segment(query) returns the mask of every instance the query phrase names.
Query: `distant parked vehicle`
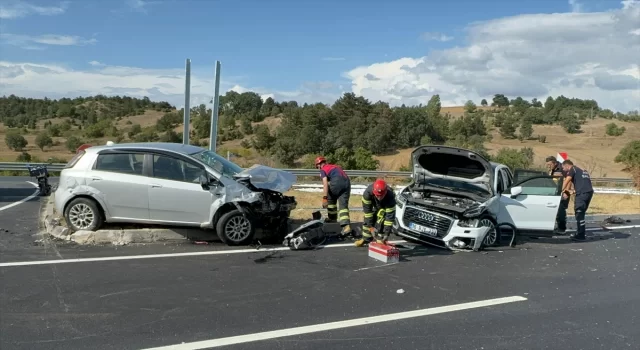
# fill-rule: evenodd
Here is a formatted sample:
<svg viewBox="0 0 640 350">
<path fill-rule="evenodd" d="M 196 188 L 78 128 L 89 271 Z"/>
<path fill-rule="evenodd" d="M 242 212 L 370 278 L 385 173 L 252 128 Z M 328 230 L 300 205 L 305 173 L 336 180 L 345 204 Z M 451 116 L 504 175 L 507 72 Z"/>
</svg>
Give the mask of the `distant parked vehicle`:
<svg viewBox="0 0 640 350">
<path fill-rule="evenodd" d="M 31 177 L 35 177 L 37 181 L 40 196 L 46 196 L 50 195 L 52 186 L 49 183 L 48 179 L 50 175 L 46 164 L 34 166 L 27 164 L 26 166 L 28 170 Z M 51 161 L 51 159 L 48 160 Z"/>
<path fill-rule="evenodd" d="M 62 170 L 55 196 L 55 207 L 62 214 L 71 230 L 97 230 L 105 223 L 135 223 L 201 227 L 214 229 L 221 241 L 229 245 L 241 245 L 250 243 L 253 239 L 257 228 L 281 231 L 285 236 L 290 213 L 297 205 L 294 197 L 283 195 L 296 182 L 296 176 L 291 173 L 257 164 L 247 170 L 213 152 L 197 146 L 172 143 L 141 143 L 115 144 L 110 142 L 105 146 L 96 146 L 79 149 L 77 154 Z"/>
</svg>

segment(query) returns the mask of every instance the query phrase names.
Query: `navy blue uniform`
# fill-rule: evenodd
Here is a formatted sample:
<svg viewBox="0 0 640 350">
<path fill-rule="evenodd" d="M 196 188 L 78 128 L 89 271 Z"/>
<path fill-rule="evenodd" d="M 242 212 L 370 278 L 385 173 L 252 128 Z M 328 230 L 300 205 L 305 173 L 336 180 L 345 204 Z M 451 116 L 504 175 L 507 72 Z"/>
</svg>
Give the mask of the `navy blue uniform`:
<svg viewBox="0 0 640 350">
<path fill-rule="evenodd" d="M 327 210 L 328 214 L 328 219 L 334 221 L 338 218 L 340 226 L 346 226 L 350 224 L 349 202 L 351 189 L 350 179 L 343 169 L 336 165 L 332 164 L 324 164 L 320 169 L 320 173 L 321 179 L 327 178 L 328 180 L 329 189 L 327 198 L 328 204 Z M 338 205 L 340 209 L 338 212 Z"/>
<path fill-rule="evenodd" d="M 581 169 L 575 166 L 573 166 L 566 174 L 566 176 L 570 176 L 575 190 L 575 198 L 574 207 L 577 224 L 578 225 L 576 237 L 583 239 L 585 238 L 586 230 L 586 225 L 585 216 L 593 196 L 594 191 L 588 171 Z"/>
</svg>

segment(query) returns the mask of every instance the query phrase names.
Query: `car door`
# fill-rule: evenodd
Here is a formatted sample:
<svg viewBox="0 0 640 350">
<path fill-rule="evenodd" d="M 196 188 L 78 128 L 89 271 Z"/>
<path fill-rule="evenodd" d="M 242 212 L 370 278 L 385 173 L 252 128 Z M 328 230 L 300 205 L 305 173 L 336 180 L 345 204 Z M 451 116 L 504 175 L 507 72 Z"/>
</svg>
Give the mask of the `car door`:
<svg viewBox="0 0 640 350">
<path fill-rule="evenodd" d="M 554 230 L 556 218 L 561 198 L 560 193 L 560 184 L 556 183 L 552 177 L 548 176 L 535 176 L 526 179 L 520 183 L 513 184 L 501 195 L 500 200 L 501 207 L 498 217 L 500 223 L 507 222 L 513 224 L 520 232 L 550 232 Z M 521 187 L 521 193 L 516 196 L 511 196 L 511 189 L 516 187 Z"/>
<path fill-rule="evenodd" d="M 212 191 L 206 190 L 201 186 L 199 177 L 206 174 L 205 170 L 197 164 L 186 161 L 177 157 L 160 154 L 152 154 L 152 171 L 148 188 L 149 204 L 149 214 L 152 221 L 162 222 L 174 224 L 197 225 L 211 221 L 210 214 L 210 209 L 215 197 Z"/>
<path fill-rule="evenodd" d="M 86 179 L 88 186 L 96 190 L 98 196 L 103 202 L 112 220 L 145 221 L 149 219 L 148 202 L 148 188 L 149 178 L 143 175 L 143 169 L 144 153 L 126 151 L 110 151 L 99 154 L 92 168 L 87 174 Z"/>
</svg>

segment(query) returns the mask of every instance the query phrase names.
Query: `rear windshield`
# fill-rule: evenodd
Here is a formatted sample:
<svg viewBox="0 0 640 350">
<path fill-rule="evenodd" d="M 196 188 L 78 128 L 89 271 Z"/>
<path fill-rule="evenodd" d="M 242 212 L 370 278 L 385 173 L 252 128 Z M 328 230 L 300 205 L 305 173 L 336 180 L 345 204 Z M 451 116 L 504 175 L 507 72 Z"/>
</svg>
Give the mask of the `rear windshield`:
<svg viewBox="0 0 640 350">
<path fill-rule="evenodd" d="M 66 164 L 64 168 L 72 168 L 82 157 L 85 153 L 85 151 L 83 150 L 81 151 L 80 151 Z"/>
</svg>

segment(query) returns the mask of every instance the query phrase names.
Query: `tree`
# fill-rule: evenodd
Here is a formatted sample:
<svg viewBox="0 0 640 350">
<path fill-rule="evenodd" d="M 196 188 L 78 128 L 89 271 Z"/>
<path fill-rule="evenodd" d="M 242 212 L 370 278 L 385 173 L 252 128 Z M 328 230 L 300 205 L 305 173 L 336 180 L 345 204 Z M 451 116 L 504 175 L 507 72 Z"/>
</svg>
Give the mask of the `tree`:
<svg viewBox="0 0 640 350">
<path fill-rule="evenodd" d="M 523 148 L 519 150 L 512 148 L 501 148 L 497 153 L 494 159 L 495 162 L 507 165 L 512 171 L 516 169 L 529 169 L 533 163 L 534 154 L 532 148 Z"/>
<path fill-rule="evenodd" d="M 580 122 L 574 112 L 570 110 L 563 109 L 559 116 L 561 125 L 566 132 L 571 134 L 575 134 L 580 132 L 581 128 Z"/>
<path fill-rule="evenodd" d="M 465 105 L 464 108 L 466 113 L 474 113 L 477 111 L 477 107 L 473 101 L 472 100 L 468 100 Z"/>
<path fill-rule="evenodd" d="M 16 132 L 10 132 L 6 134 L 5 141 L 8 147 L 13 150 L 16 151 L 21 151 L 26 147 L 28 143 L 26 139 L 21 135 Z"/>
<path fill-rule="evenodd" d="M 520 126 L 519 133 L 521 138 L 527 140 L 533 135 L 533 126 L 530 120 L 526 118 L 522 121 L 522 122 Z"/>
<path fill-rule="evenodd" d="M 610 123 L 606 125 L 606 134 L 610 136 L 619 136 L 623 135 L 626 130 L 625 126 L 620 127 L 616 124 L 614 123 Z"/>
<path fill-rule="evenodd" d="M 53 146 L 53 141 L 52 139 L 46 131 L 44 131 L 39 133 L 36 137 L 35 142 L 38 147 L 39 147 L 43 152 L 45 147 L 49 147 Z"/>
<path fill-rule="evenodd" d="M 515 132 L 517 127 L 517 123 L 515 118 L 511 116 L 504 118 L 504 120 L 500 128 L 500 133 L 503 138 L 508 139 L 512 139 L 516 137 Z"/>
<path fill-rule="evenodd" d="M 254 129 L 254 136 L 252 141 L 252 145 L 257 151 L 262 152 L 269 151 L 272 147 L 276 140 L 271 134 L 268 127 L 265 125 L 257 125 Z"/>
<path fill-rule="evenodd" d="M 75 153 L 79 146 L 80 147 L 84 143 L 81 139 L 75 136 L 69 136 L 71 137 L 67 138 L 66 145 L 67 148 L 70 152 Z"/>
<path fill-rule="evenodd" d="M 508 107 L 509 105 L 509 99 L 505 96 L 502 94 L 495 94 L 492 101 L 492 106 L 501 107 Z"/>
<path fill-rule="evenodd" d="M 486 99 L 482 99 L 481 102 L 481 106 L 485 107 L 488 106 L 488 103 Z"/>
<path fill-rule="evenodd" d="M 614 161 L 617 163 L 621 163 L 625 165 L 627 169 L 640 169 L 640 140 L 636 140 L 628 143 L 620 150 L 619 154 L 615 157 Z"/>
</svg>

